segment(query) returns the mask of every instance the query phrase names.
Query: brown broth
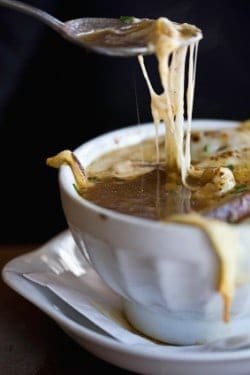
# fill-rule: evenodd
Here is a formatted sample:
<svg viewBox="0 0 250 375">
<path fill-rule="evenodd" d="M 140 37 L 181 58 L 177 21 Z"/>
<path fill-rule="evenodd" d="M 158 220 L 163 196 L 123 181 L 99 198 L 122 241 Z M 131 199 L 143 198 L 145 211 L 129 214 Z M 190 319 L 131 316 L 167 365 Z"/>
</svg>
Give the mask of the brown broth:
<svg viewBox="0 0 250 375">
<path fill-rule="evenodd" d="M 115 178 L 106 178 L 95 181 L 94 185 L 80 191 L 81 196 L 90 201 L 102 207 L 126 214 L 153 220 L 160 220 L 164 219 L 168 216 L 174 214 L 188 213 L 193 211 L 197 212 L 201 212 L 205 211 L 213 206 L 226 201 L 231 198 L 229 194 L 224 197 L 213 196 L 212 198 L 197 198 L 195 194 L 182 185 L 179 181 L 169 182 L 166 171 L 161 167 L 143 175 L 132 179 L 123 180 Z"/>
</svg>

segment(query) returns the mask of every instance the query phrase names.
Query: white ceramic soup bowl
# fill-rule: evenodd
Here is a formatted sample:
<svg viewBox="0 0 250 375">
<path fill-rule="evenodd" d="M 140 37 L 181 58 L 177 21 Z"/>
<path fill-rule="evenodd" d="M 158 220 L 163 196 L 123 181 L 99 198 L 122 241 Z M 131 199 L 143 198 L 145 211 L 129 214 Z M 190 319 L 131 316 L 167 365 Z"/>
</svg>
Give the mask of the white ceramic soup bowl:
<svg viewBox="0 0 250 375">
<path fill-rule="evenodd" d="M 106 283 L 123 298 L 125 314 L 133 326 L 143 333 L 161 341 L 182 345 L 211 342 L 216 339 L 250 331 L 250 284 L 237 285 L 231 308 L 231 318 L 229 324 L 223 321 L 224 306 L 222 296 L 217 291 L 220 262 L 206 235 L 200 228 L 187 225 L 158 222 L 118 213 L 98 206 L 80 197 L 73 187 L 74 179 L 70 168 L 65 165 L 59 169 L 59 187 L 63 209 L 70 230 L 83 255 Z M 121 147 L 135 144 L 155 134 L 152 123 L 114 131 L 98 137 L 78 147 L 75 152 L 84 167 L 103 154 Z M 250 240 L 250 230 L 248 224 L 237 225 L 239 232 L 241 251 L 239 266 L 245 274 L 250 274 L 250 252 L 247 245 Z M 215 129 L 235 126 L 236 122 L 216 120 L 193 120 L 193 129 Z"/>
</svg>

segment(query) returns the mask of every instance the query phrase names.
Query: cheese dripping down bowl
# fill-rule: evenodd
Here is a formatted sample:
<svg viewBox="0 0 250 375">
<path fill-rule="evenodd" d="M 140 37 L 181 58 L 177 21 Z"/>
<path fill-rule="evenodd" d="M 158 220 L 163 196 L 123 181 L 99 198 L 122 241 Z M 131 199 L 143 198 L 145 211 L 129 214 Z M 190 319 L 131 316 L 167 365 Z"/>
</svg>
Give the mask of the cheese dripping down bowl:
<svg viewBox="0 0 250 375">
<path fill-rule="evenodd" d="M 222 223 L 215 231 L 215 241 L 203 227 L 184 222 L 158 221 L 132 216 L 101 207 L 79 195 L 75 188 L 75 178 L 69 165 L 61 165 L 59 172 L 59 189 L 64 214 L 72 235 L 82 254 L 107 285 L 121 296 L 128 321 L 141 333 L 163 342 L 182 345 L 207 343 L 217 339 L 243 333 L 250 329 L 250 257 L 249 246 L 250 234 L 249 225 L 246 219 L 239 224 Z M 155 136 L 155 129 L 151 123 L 128 127 L 107 133 L 79 146 L 74 152 L 75 155 L 85 169 L 94 161 L 106 153 L 136 144 Z M 196 119 L 192 123 L 193 131 L 231 129 L 237 127 L 238 123 L 233 121 Z M 220 253 L 215 245 L 218 238 L 224 250 Z M 165 130 L 160 128 L 160 134 Z"/>
</svg>

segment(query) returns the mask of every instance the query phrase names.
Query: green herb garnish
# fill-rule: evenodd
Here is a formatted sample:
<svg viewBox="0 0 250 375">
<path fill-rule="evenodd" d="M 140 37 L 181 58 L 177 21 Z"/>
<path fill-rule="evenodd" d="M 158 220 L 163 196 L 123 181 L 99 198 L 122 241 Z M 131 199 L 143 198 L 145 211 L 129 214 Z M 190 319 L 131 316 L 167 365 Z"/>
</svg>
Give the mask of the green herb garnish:
<svg viewBox="0 0 250 375">
<path fill-rule="evenodd" d="M 234 165 L 233 164 L 230 164 L 226 165 L 226 168 L 229 168 L 230 170 L 234 170 Z"/>
<path fill-rule="evenodd" d="M 95 182 L 99 181 L 99 178 L 96 176 L 91 176 L 87 179 L 90 181 Z"/>
<path fill-rule="evenodd" d="M 134 22 L 135 21 L 135 17 L 133 16 L 121 16 L 120 19 L 121 21 L 127 24 L 130 24 Z"/>
<path fill-rule="evenodd" d="M 207 143 L 205 146 L 204 144 L 203 150 L 204 152 L 208 152 L 209 150 L 209 146 Z"/>
<path fill-rule="evenodd" d="M 74 183 L 72 184 L 76 192 L 79 194 L 80 192 L 76 184 Z"/>
<path fill-rule="evenodd" d="M 239 185 L 235 186 L 235 187 L 233 191 L 233 193 L 239 193 L 249 190 L 249 186 L 244 184 Z"/>
</svg>

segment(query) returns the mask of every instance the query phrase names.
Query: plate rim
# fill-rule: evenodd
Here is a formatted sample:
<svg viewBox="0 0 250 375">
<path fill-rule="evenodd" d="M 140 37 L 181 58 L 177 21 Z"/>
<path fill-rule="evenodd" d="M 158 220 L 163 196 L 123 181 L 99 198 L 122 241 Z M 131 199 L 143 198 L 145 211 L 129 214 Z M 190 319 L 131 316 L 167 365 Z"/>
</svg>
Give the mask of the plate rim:
<svg viewBox="0 0 250 375">
<path fill-rule="evenodd" d="M 40 252 L 50 251 L 50 247 L 54 245 L 59 239 L 71 236 L 70 230 L 67 229 L 54 236 L 52 239 L 38 247 L 32 251 L 16 257 L 5 264 L 1 271 L 1 275 L 4 282 L 11 288 L 23 297 L 36 306 L 43 312 L 53 320 L 64 330 L 64 327 L 78 337 L 84 339 L 84 341 L 88 340 L 100 346 L 104 346 L 116 352 L 132 355 L 143 358 L 147 357 L 156 360 L 162 361 L 198 363 L 205 361 L 213 362 L 230 361 L 230 362 L 248 359 L 250 360 L 250 349 L 234 351 L 206 352 L 199 352 L 185 351 L 160 353 L 145 353 L 143 348 L 135 347 L 120 342 L 111 337 L 106 336 L 86 326 L 82 325 L 68 317 L 59 311 L 54 311 L 48 302 L 43 301 L 39 301 L 39 297 L 34 293 L 28 293 L 22 287 L 23 283 L 28 284 L 37 292 L 37 285 L 34 283 L 24 278 L 20 272 L 18 274 L 18 265 L 24 261 L 28 256 L 32 258 Z M 44 291 L 41 293 L 48 293 L 44 287 L 40 287 Z M 21 284 L 19 279 L 22 278 L 23 282 Z"/>
</svg>

